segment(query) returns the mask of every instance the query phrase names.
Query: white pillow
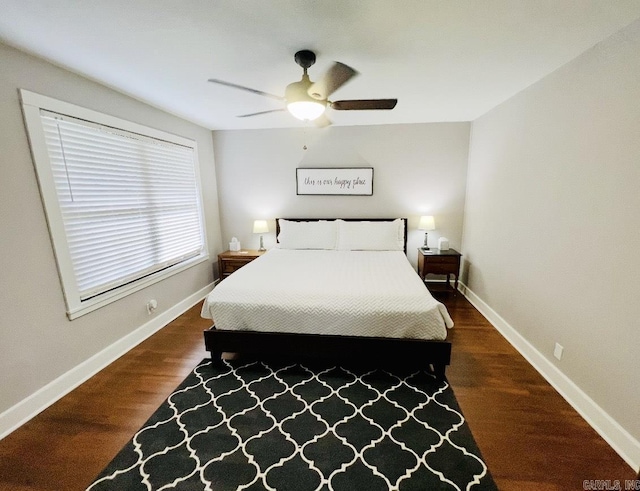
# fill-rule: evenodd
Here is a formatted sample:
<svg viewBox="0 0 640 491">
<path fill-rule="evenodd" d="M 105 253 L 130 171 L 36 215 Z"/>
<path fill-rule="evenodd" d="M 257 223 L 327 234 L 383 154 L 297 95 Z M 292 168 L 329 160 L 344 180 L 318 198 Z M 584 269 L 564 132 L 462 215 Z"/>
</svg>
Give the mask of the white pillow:
<svg viewBox="0 0 640 491">
<path fill-rule="evenodd" d="M 278 237 L 278 248 L 289 249 L 335 249 L 337 236 L 337 226 L 336 221 L 294 221 L 279 219 L 280 231 Z"/>
<path fill-rule="evenodd" d="M 404 251 L 404 222 L 401 218 L 391 221 L 357 221 L 353 222 L 341 220 L 337 220 L 338 224 L 338 239 L 337 250 L 365 250 L 376 251 L 381 250 Z"/>
</svg>

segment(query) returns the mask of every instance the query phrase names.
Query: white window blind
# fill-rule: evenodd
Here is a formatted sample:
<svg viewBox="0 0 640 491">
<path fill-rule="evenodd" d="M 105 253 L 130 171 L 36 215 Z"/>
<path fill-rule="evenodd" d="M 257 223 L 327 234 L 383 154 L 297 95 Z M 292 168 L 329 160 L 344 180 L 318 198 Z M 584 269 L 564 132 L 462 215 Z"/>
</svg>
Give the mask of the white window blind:
<svg viewBox="0 0 640 491">
<path fill-rule="evenodd" d="M 70 317 L 87 305 L 99 303 L 140 282 L 150 282 L 156 277 L 176 269 L 177 265 L 191 263 L 196 259 L 207 258 L 198 181 L 195 142 L 175 137 L 178 143 L 55 112 L 41 107 L 29 117 L 26 105 L 25 113 L 40 183 Z M 38 131 L 30 130 L 37 118 L 41 124 Z M 42 160 L 47 160 L 47 169 L 42 168 Z M 55 195 L 57 203 L 50 203 Z"/>
<path fill-rule="evenodd" d="M 46 111 L 40 112 L 70 253 L 81 301 L 160 270 L 201 253 L 204 246 L 202 232 L 194 163 L 194 149 L 75 119 Z"/>
</svg>

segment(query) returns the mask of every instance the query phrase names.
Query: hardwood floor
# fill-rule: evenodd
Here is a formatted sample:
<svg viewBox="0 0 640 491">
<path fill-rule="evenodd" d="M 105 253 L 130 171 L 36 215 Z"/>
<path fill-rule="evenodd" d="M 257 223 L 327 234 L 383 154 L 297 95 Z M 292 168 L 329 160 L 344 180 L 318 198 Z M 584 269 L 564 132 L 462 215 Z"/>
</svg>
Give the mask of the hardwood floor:
<svg viewBox="0 0 640 491">
<path fill-rule="evenodd" d="M 583 490 L 583 480 L 620 480 L 624 490 L 624 480 L 635 480 L 636 474 L 470 304 L 462 295 L 442 297 L 457 326 L 449 333 L 453 346 L 453 358 L 447 374 L 468 423 L 500 490 Z M 0 489 L 16 491 L 85 489 L 171 392 L 201 359 L 206 357 L 202 332 L 211 322 L 199 318 L 199 304 L 0 442 Z"/>
</svg>

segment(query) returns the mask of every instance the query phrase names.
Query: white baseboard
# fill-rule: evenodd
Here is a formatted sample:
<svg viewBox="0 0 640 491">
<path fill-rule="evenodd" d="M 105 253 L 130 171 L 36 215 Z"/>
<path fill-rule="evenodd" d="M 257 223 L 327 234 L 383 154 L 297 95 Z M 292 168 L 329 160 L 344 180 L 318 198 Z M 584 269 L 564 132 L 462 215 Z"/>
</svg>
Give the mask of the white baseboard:
<svg viewBox="0 0 640 491">
<path fill-rule="evenodd" d="M 459 289 L 469 301 L 510 343 L 558 392 L 636 472 L 640 472 L 640 442 L 628 432 L 578 386 L 520 334 L 494 310 L 464 284 L 460 283 Z"/>
<path fill-rule="evenodd" d="M 211 283 L 155 317 L 137 329 L 70 370 L 23 400 L 0 414 L 0 440 L 2 439 L 84 382 L 150 336 L 161 329 L 205 297 L 215 284 Z"/>
</svg>

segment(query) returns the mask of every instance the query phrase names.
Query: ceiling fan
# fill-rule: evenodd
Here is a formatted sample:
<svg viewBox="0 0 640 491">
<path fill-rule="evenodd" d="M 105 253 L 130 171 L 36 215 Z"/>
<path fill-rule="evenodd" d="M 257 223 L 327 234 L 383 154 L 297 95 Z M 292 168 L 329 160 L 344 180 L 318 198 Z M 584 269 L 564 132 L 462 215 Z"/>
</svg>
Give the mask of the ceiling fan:
<svg viewBox="0 0 640 491">
<path fill-rule="evenodd" d="M 246 91 L 286 102 L 286 107 L 240 115 L 237 117 L 249 117 L 287 110 L 295 117 L 304 121 L 314 121 L 317 126 L 325 126 L 331 124 L 330 120 L 324 115 L 325 109 L 329 107 L 335 110 L 391 110 L 397 105 L 397 99 L 374 99 L 329 101 L 328 97 L 358 73 L 352 68 L 336 61 L 318 82 L 311 82 L 306 70 L 316 62 L 316 56 L 314 52 L 307 50 L 301 50 L 295 54 L 294 59 L 298 65 L 303 68 L 303 74 L 300 81 L 291 83 L 286 87 L 284 97 L 218 79 L 208 79 L 209 82 Z"/>
</svg>

